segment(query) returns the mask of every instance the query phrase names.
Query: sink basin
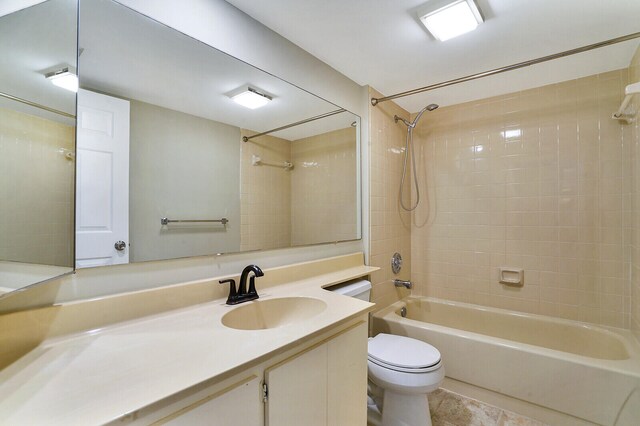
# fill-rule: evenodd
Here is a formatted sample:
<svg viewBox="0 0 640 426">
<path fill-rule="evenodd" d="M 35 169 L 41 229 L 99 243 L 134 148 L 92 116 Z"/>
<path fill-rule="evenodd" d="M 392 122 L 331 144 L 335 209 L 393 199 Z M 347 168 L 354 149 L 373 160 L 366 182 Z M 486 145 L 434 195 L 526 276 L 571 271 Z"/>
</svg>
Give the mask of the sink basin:
<svg viewBox="0 0 640 426">
<path fill-rule="evenodd" d="M 325 302 L 318 299 L 306 297 L 287 297 L 281 298 L 251 301 L 238 307 L 225 314 L 222 318 L 223 325 L 231 328 L 243 330 L 259 330 L 275 328 L 297 323 L 304 320 L 311 318 L 319 314 L 325 310 L 327 306 Z"/>
</svg>

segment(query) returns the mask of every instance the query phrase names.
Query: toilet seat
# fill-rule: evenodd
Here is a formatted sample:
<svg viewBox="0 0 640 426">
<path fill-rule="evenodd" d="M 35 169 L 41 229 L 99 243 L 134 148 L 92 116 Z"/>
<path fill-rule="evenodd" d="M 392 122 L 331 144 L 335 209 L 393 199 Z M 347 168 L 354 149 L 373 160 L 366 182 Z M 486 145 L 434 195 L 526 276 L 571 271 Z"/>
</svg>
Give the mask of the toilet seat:
<svg viewBox="0 0 640 426">
<path fill-rule="evenodd" d="M 412 368 L 400 367 L 385 363 L 375 359 L 368 357 L 368 361 L 369 361 L 383 368 L 394 371 L 406 373 L 411 373 L 416 374 L 425 373 L 436 370 L 441 367 L 441 361 L 433 365 L 428 367 L 416 368 Z"/>
<path fill-rule="evenodd" d="M 381 333 L 373 338 L 369 339 L 368 348 L 368 360 L 373 363 L 381 367 L 400 372 L 407 373 L 426 373 L 440 368 L 441 364 L 441 356 L 438 350 L 433 346 L 421 341 L 407 337 Z"/>
</svg>

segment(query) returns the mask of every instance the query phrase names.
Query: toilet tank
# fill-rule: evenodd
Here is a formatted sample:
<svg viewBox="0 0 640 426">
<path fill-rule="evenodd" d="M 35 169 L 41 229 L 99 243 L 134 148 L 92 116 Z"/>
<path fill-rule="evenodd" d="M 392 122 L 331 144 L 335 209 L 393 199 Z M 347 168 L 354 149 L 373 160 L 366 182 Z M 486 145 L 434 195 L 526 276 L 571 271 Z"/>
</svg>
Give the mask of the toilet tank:
<svg viewBox="0 0 640 426">
<path fill-rule="evenodd" d="M 326 290 L 332 291 L 340 294 L 348 296 L 353 297 L 366 301 L 370 301 L 370 295 L 372 286 L 368 280 L 358 279 L 349 281 L 326 288 Z"/>
</svg>

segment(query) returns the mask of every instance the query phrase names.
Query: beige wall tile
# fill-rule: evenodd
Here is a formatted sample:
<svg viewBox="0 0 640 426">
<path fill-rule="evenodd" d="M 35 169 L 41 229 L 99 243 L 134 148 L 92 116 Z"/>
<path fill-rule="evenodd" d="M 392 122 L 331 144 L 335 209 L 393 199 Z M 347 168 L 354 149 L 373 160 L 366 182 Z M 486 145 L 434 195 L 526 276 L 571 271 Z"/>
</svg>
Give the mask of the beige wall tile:
<svg viewBox="0 0 640 426">
<path fill-rule="evenodd" d="M 249 250 L 282 248 L 291 246 L 291 171 L 283 168 L 267 165 L 252 165 L 252 155 L 258 155 L 264 163 L 279 164 L 286 162 L 291 162 L 291 142 L 287 140 L 268 135 L 242 143 L 240 172 L 241 186 L 241 196 L 240 207 L 241 215 L 240 250 L 245 251 Z M 255 133 L 247 130 L 241 130 L 242 136 L 249 136 Z"/>
<path fill-rule="evenodd" d="M 502 96 L 441 108 L 424 117 L 415 129 L 419 181 L 424 198 L 413 216 L 410 238 L 412 247 L 412 278 L 416 293 L 473 303 L 623 327 L 640 324 L 640 284 L 637 248 L 631 248 L 627 223 L 638 216 L 632 208 L 632 202 L 640 203 L 632 181 L 632 151 L 628 139 L 632 137 L 637 150 L 638 138 L 609 116 L 619 106 L 629 73 L 625 69 Z M 498 269 L 503 266 L 525 269 L 525 285 L 519 289 L 498 283 Z M 627 276 L 632 259 L 631 252 L 635 253 L 635 284 L 631 290 Z M 386 118 L 373 112 L 372 129 Z M 397 138 L 403 140 L 405 128 L 399 130 Z"/>
<path fill-rule="evenodd" d="M 298 140 L 292 141 L 291 146 L 292 161 L 295 166 L 291 173 L 291 244 L 296 245 L 304 245 L 330 241 L 352 240 L 357 238 L 357 205 L 354 201 L 357 196 L 357 160 L 356 127 L 349 127 Z"/>
<path fill-rule="evenodd" d="M 412 277 L 411 270 L 412 249 L 411 240 L 411 215 L 400 208 L 398 195 L 401 179 L 406 130 L 404 125 L 394 122 L 394 114 L 409 119 L 409 113 L 392 102 L 385 102 L 375 107 L 370 107 L 370 186 L 371 190 L 370 201 L 370 239 L 369 243 L 370 265 L 380 267 L 380 271 L 372 274 L 372 301 L 378 304 L 377 309 L 381 309 L 408 294 L 408 290 L 394 287 L 393 278 L 408 280 Z M 395 252 L 401 253 L 403 260 L 403 267 L 401 273 L 395 276 L 391 270 L 390 260 Z M 411 180 L 409 176 L 405 181 L 404 192 L 408 203 L 411 187 Z M 370 97 L 380 97 L 380 93 L 370 90 Z"/>
<path fill-rule="evenodd" d="M 607 282 L 616 294 L 622 294 L 629 297 L 631 301 L 631 329 L 640 340 L 640 125 L 637 121 L 630 125 L 623 134 L 623 139 L 629 140 L 630 154 L 623 153 L 631 164 L 631 198 L 623 200 L 625 229 L 624 236 L 628 244 L 625 247 L 624 259 L 631 263 L 629 280 L 630 284 L 628 291 L 626 286 L 621 288 L 619 280 Z M 629 81 L 634 83 L 640 81 L 640 48 L 638 48 L 631 62 L 629 69 Z M 636 95 L 633 99 L 632 108 L 637 112 L 640 107 L 640 96 Z"/>
<path fill-rule="evenodd" d="M 73 266 L 74 256 L 71 236 L 73 232 L 73 205 L 74 189 L 73 180 L 75 163 L 64 154 L 74 152 L 75 138 L 75 127 L 0 107 L 0 170 L 4 171 L 0 183 L 0 231 L 0 260 L 63 266 Z"/>
</svg>

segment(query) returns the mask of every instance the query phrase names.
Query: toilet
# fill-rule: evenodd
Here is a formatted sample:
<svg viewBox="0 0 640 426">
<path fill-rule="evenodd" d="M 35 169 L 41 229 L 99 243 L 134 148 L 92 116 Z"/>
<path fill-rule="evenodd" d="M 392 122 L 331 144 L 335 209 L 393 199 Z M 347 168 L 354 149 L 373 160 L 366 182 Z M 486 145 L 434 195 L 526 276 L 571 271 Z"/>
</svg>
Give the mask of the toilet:
<svg viewBox="0 0 640 426">
<path fill-rule="evenodd" d="M 368 421 L 370 425 L 393 426 L 431 426 L 431 421 L 427 393 L 437 390 L 446 375 L 440 353 L 435 347 L 419 340 L 403 336 L 381 333 L 369 339 L 368 346 L 368 365 L 369 393 Z M 332 287 L 328 290 L 369 301 L 371 285 L 367 280 L 356 280 Z"/>
</svg>

